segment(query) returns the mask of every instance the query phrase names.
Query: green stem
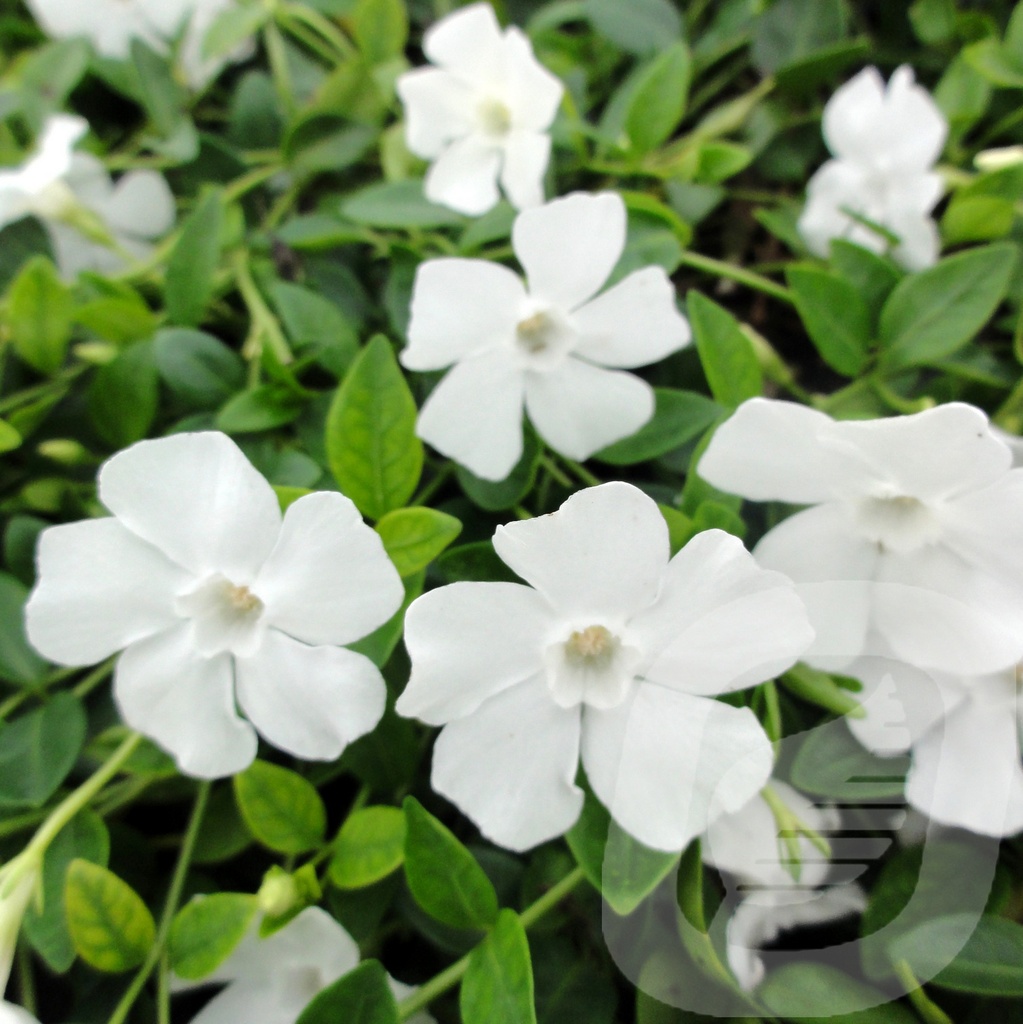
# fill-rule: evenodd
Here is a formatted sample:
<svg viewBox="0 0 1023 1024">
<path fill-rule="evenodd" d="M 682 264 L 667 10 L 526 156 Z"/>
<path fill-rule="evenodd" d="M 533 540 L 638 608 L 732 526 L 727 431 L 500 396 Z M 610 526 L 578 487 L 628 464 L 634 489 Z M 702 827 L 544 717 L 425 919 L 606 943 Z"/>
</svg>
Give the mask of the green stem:
<svg viewBox="0 0 1023 1024">
<path fill-rule="evenodd" d="M 398 1005 L 400 1020 L 406 1020 L 429 1005 L 434 1000 L 458 984 L 467 971 L 472 955 L 471 951 L 419 988 Z M 524 928 L 528 928 L 553 909 L 586 878 L 581 867 L 578 866 L 518 915 Z"/>
<path fill-rule="evenodd" d="M 582 465 L 568 458 L 562 457 L 563 464 L 582 482 L 588 486 L 598 486 L 603 482 L 594 474 L 587 469 Z"/>
<path fill-rule="evenodd" d="M 557 483 L 566 488 L 572 488 L 573 485 L 571 480 L 558 466 L 554 459 L 544 452 L 540 459 L 540 464 L 545 470 Z"/>
<path fill-rule="evenodd" d="M 764 293 L 790 305 L 794 305 L 794 300 L 790 291 L 785 287 L 763 276 L 735 265 L 687 250 L 682 253 L 681 263 L 714 276 L 729 279 Z"/>
<path fill-rule="evenodd" d="M 289 4 L 282 5 L 279 9 L 285 16 L 305 24 L 335 48 L 338 57 L 343 59 L 357 55 L 357 50 L 355 46 L 339 28 L 317 11 L 302 4 Z"/>
<path fill-rule="evenodd" d="M 244 250 L 238 250 L 234 256 L 233 266 L 236 283 L 248 310 L 252 323 L 252 332 L 249 338 L 254 341 L 254 350 L 246 353 L 255 364 L 261 352 L 262 339 L 266 339 L 279 362 L 284 366 L 293 362 L 294 358 L 278 320 L 266 304 L 251 273 L 248 260 L 248 253 Z"/>
<path fill-rule="evenodd" d="M 901 960 L 895 962 L 893 966 L 896 974 L 905 987 L 907 996 L 922 1019 L 929 1024 L 953 1024 L 951 1018 L 927 997 L 908 962 Z"/>
<path fill-rule="evenodd" d="M 110 675 L 114 666 L 115 659 L 111 658 L 94 669 L 80 681 L 76 684 L 72 691 L 74 696 L 81 699 L 88 695 Z"/>
<path fill-rule="evenodd" d="M 328 64 L 333 65 L 338 61 L 339 55 L 333 47 L 325 43 L 319 35 L 309 30 L 307 26 L 284 11 L 279 9 L 277 16 L 277 23 L 281 28 Z"/>
<path fill-rule="evenodd" d="M 410 503 L 410 507 L 426 505 L 437 492 L 455 473 L 455 463 L 448 461 L 444 465 L 419 492 Z"/>
<path fill-rule="evenodd" d="M 255 168 L 240 176 L 225 187 L 223 194 L 224 203 L 228 203 L 236 200 L 281 172 L 283 168 L 280 164 L 275 163 Z"/>
</svg>

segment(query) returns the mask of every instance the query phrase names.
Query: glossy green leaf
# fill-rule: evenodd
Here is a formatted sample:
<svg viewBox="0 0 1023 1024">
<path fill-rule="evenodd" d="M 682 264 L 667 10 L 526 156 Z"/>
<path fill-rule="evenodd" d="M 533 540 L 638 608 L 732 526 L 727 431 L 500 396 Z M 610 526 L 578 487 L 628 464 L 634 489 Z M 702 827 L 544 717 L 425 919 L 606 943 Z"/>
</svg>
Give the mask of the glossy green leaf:
<svg viewBox="0 0 1023 1024">
<path fill-rule="evenodd" d="M 7 573 L 0 572 L 0 679 L 19 685 L 27 686 L 38 682 L 46 672 L 47 663 L 30 645 L 26 635 L 24 621 L 24 609 L 29 593 L 28 588 L 17 578 Z"/>
<path fill-rule="evenodd" d="M 323 842 L 326 828 L 326 812 L 323 802 L 314 786 L 294 771 L 257 759 L 244 771 L 234 776 L 233 782 L 237 804 L 242 817 L 254 838 L 269 848 L 282 853 L 295 854 L 313 849 Z"/>
<path fill-rule="evenodd" d="M 90 417 L 100 437 L 112 448 L 116 450 L 126 447 L 146 437 L 156 417 L 158 406 L 158 375 L 151 342 L 136 342 L 122 350 L 116 358 L 98 369 L 90 386 L 88 400 Z"/>
<path fill-rule="evenodd" d="M 797 309 L 809 335 L 821 356 L 832 368 L 848 377 L 855 377 L 865 366 L 873 336 L 872 319 L 868 305 L 853 285 L 838 275 L 812 266 L 789 266 L 786 275 Z"/>
<path fill-rule="evenodd" d="M 595 453 L 593 458 L 614 465 L 629 465 L 654 459 L 694 439 L 715 422 L 725 411 L 713 400 L 696 392 L 664 388 L 655 388 L 655 408 L 653 418 L 634 434 Z"/>
<path fill-rule="evenodd" d="M 178 241 L 168 260 L 165 293 L 168 318 L 171 324 L 189 327 L 196 326 L 202 322 L 213 291 L 215 271 L 219 262 L 224 208 L 222 196 L 217 190 L 211 190 L 204 194 L 183 224 Z"/>
<path fill-rule="evenodd" d="M 762 374 L 752 345 L 733 316 L 715 303 L 694 290 L 688 293 L 687 308 L 697 350 L 714 399 L 729 408 L 734 408 L 747 399 L 761 395 Z"/>
<path fill-rule="evenodd" d="M 20 358 L 42 374 L 52 374 L 63 365 L 71 335 L 74 306 L 71 290 L 61 281 L 54 265 L 45 257 L 37 256 L 27 262 L 11 285 L 7 298 L 7 320 L 12 345 Z"/>
<path fill-rule="evenodd" d="M 318 993 L 298 1017 L 296 1024 L 383 1024 L 398 1024 L 399 1018 L 396 1001 L 391 991 L 387 973 L 378 961 L 370 960 L 364 962 Z"/>
<path fill-rule="evenodd" d="M 463 1024 L 492 1024 L 499 1021 L 503 1024 L 536 1024 L 532 965 L 526 932 L 517 914 L 506 909 L 501 911 L 490 934 L 472 951 L 460 991 L 459 1005 Z"/>
<path fill-rule="evenodd" d="M 255 895 L 242 893 L 223 892 L 196 896 L 175 915 L 168 938 L 168 951 L 171 970 L 182 979 L 198 980 L 212 973 L 230 954 L 248 931 L 258 909 Z"/>
<path fill-rule="evenodd" d="M 406 836 L 405 815 L 401 809 L 385 806 L 373 806 L 360 809 L 349 815 L 342 826 L 334 843 L 334 854 L 329 867 L 330 880 L 338 887 L 344 889 L 360 889 L 379 881 L 398 869 L 403 864 Z"/>
<path fill-rule="evenodd" d="M 691 60 L 688 48 L 683 42 L 677 42 L 666 48 L 641 69 L 631 83 L 630 99 L 623 126 L 634 150 L 639 153 L 646 153 L 658 147 L 669 138 L 679 124 L 685 111 L 692 72 Z"/>
<path fill-rule="evenodd" d="M 388 555 L 403 578 L 425 568 L 446 548 L 456 539 L 462 529 L 462 523 L 454 517 L 427 507 L 410 507 L 389 512 L 381 518 L 376 527 Z"/>
</svg>

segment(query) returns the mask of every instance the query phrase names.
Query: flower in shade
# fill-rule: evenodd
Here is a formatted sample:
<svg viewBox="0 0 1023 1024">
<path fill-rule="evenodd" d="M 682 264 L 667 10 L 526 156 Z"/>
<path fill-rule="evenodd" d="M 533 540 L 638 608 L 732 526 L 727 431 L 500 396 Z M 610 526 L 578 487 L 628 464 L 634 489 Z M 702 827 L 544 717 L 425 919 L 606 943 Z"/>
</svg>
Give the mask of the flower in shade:
<svg viewBox="0 0 1023 1024">
<path fill-rule="evenodd" d="M 823 136 L 834 158 L 823 165 L 809 181 L 807 202 L 797 226 L 812 251 L 826 257 L 831 239 L 846 239 L 878 253 L 890 250 L 896 260 L 912 271 L 935 263 L 940 245 L 937 227 L 929 215 L 943 193 L 942 178 L 931 169 L 943 148 L 949 125 L 929 93 L 915 82 L 912 69 L 904 65 L 895 71 L 886 86 L 876 68 L 868 67 L 839 89 L 826 104 L 823 115 Z"/>
<path fill-rule="evenodd" d="M 397 703 L 399 713 L 443 726 L 433 752 L 432 786 L 462 809 L 490 840 L 519 851 L 564 833 L 578 818 L 584 795 L 574 782 L 580 759 L 593 790 L 625 831 L 655 849 L 678 851 L 722 813 L 737 810 L 763 787 L 773 766 L 772 746 L 752 710 L 714 700 L 715 696 L 755 685 L 791 665 L 812 638 L 803 609 L 787 578 L 759 568 L 737 539 L 716 529 L 700 534 L 671 559 L 667 529 L 656 503 L 632 485 L 615 482 L 577 492 L 556 513 L 499 527 L 493 543 L 501 559 L 528 584 L 458 582 L 418 597 L 407 612 L 405 637 L 412 663 L 410 682 Z"/>
<path fill-rule="evenodd" d="M 124 720 L 171 753 L 184 773 L 215 778 L 243 770 L 255 757 L 258 733 L 275 746 L 305 759 L 335 759 L 348 742 L 372 729 L 384 710 L 385 686 L 378 670 L 366 657 L 340 646 L 359 639 L 389 619 L 403 600 L 403 586 L 379 539 L 348 499 L 337 493 L 319 492 L 299 498 L 282 518 L 274 491 L 226 435 L 196 432 L 141 442 L 109 459 L 99 471 L 99 498 L 113 516 L 53 527 L 43 532 L 38 551 L 38 581 L 25 610 L 29 639 L 43 655 L 63 665 L 88 665 L 123 649 L 115 669 L 114 695 Z"/>
<path fill-rule="evenodd" d="M 998 670 L 1016 663 L 1023 651 L 1023 471 L 1011 469 L 1012 453 L 991 431 L 983 412 L 956 402 L 908 416 L 838 423 L 821 412 L 788 402 L 752 398 L 718 429 L 699 465 L 699 474 L 715 486 L 757 501 L 778 501 L 808 506 L 769 531 L 753 550 L 760 564 L 790 575 L 807 605 L 818 638 L 804 659 L 822 668 L 840 669 L 869 648 L 868 632 L 874 629 L 895 657 L 915 665 L 971 674 Z"/>
<path fill-rule="evenodd" d="M 417 68 L 398 77 L 397 90 L 404 105 L 407 146 L 415 154 L 433 162 L 425 180 L 426 197 L 469 215 L 479 215 L 498 203 L 498 180 L 511 203 L 519 209 L 543 202 L 542 180 L 550 157 L 551 140 L 548 132 L 564 92 L 560 81 L 537 61 L 528 38 L 514 26 L 502 31 L 490 3 L 476 3 L 454 12 L 431 27 L 423 38 L 423 50 L 435 67 Z"/>
<path fill-rule="evenodd" d="M 791 821 L 781 823 L 767 800 L 760 794 L 736 812 L 723 815 L 711 824 L 702 841 L 701 851 L 705 862 L 736 877 L 739 900 L 726 926 L 727 961 L 743 989 L 752 989 L 763 979 L 765 969 L 760 950 L 782 932 L 802 926 L 824 924 L 864 910 L 865 896 L 859 885 L 848 882 L 825 886 L 832 867 L 828 858 L 804 835 L 792 835 Z M 833 807 L 819 807 L 781 781 L 772 780 L 770 786 L 790 817 L 823 839 L 840 827 L 840 816 Z"/>
<path fill-rule="evenodd" d="M 625 248 L 626 210 L 619 195 L 576 193 L 520 214 L 513 225 L 513 248 L 527 275 L 526 283 L 510 270 L 489 261 L 449 258 L 428 261 L 419 268 L 414 284 L 408 345 L 400 358 L 410 370 L 435 370 L 455 365 L 426 400 L 416 427 L 420 437 L 482 478 L 496 480 L 506 477 L 521 456 L 523 406 L 542 438 L 559 453 L 580 460 L 639 429 L 654 413 L 653 389 L 643 380 L 620 370 L 655 362 L 689 343 L 689 326 L 676 308 L 674 290 L 662 267 L 639 269 L 597 296 Z"/>
<path fill-rule="evenodd" d="M 74 146 L 88 130 L 88 122 L 75 116 L 55 115 L 46 121 L 34 155 L 18 168 L 0 171 L 0 227 L 26 216 L 37 216 L 43 223 L 53 244 L 56 260 L 64 276 L 72 277 L 84 269 L 107 273 L 121 268 L 126 262 L 148 256 L 154 242 L 174 224 L 175 208 L 172 194 L 163 176 L 151 170 L 130 171 L 114 183 L 98 157 L 74 151 Z"/>
</svg>

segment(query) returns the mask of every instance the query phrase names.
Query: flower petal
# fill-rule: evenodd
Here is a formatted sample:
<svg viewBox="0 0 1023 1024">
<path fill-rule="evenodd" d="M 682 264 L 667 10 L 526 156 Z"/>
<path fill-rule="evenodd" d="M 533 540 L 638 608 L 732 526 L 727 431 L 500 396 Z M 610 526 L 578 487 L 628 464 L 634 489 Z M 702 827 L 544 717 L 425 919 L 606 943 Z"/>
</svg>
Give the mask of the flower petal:
<svg viewBox="0 0 1023 1024">
<path fill-rule="evenodd" d="M 413 370 L 432 370 L 441 369 L 476 352 L 502 344 L 511 345 L 526 297 L 524 286 L 518 276 L 503 266 L 484 260 L 453 258 L 428 260 L 418 267 L 413 288 L 407 346 L 399 357 L 403 365 Z"/>
<path fill-rule="evenodd" d="M 582 460 L 610 444 L 634 433 L 652 418 L 655 404 L 653 389 L 642 379 L 626 372 L 605 369 L 568 356 L 559 368 L 543 373 L 533 372 L 526 377 L 525 402 L 530 419 L 543 439 L 557 451 L 573 459 Z"/>
<path fill-rule="evenodd" d="M 488 79 L 494 69 L 502 64 L 503 50 L 502 32 L 491 3 L 479 2 L 462 8 L 437 22 L 423 35 L 423 51 L 431 62 L 471 79 Z"/>
<path fill-rule="evenodd" d="M 219 571 L 237 584 L 250 583 L 273 547 L 282 521 L 275 492 L 230 438 L 218 432 L 180 434 L 138 443 L 110 458 L 99 471 L 99 498 L 130 531 L 153 544 L 174 561 L 200 576 Z"/>
<path fill-rule="evenodd" d="M 382 716 L 386 701 L 386 687 L 378 669 L 365 656 L 337 646 L 306 646 L 276 630 L 269 629 L 259 650 L 250 657 L 236 659 L 238 703 L 260 734 L 274 746 L 305 760 L 336 760 L 349 743 L 373 729 Z"/>
<path fill-rule="evenodd" d="M 264 605 L 267 623 L 308 644 L 349 644 L 376 629 L 396 613 L 404 598 L 404 588 L 395 567 L 386 554 L 380 536 L 365 523 L 352 501 L 339 493 L 317 492 L 298 499 L 287 509 L 277 542 L 251 587 Z"/>
<path fill-rule="evenodd" d="M 583 724 L 582 759 L 593 790 L 620 826 L 644 844 L 658 850 L 679 851 L 723 813 L 734 812 L 760 791 L 770 776 L 773 763 L 772 745 L 752 711 L 648 683 L 640 683 L 626 704 L 605 712 L 586 707 Z"/>
<path fill-rule="evenodd" d="M 514 363 L 509 353 L 498 350 L 488 350 L 467 357 L 458 363 L 431 392 L 420 412 L 416 429 L 418 435 L 441 453 L 455 460 L 478 476 L 490 480 L 501 480 L 508 476 L 521 456 L 523 448 L 523 373 Z"/>
<path fill-rule="evenodd" d="M 399 76 L 396 83 L 396 89 L 404 106 L 406 144 L 411 152 L 426 159 L 436 159 L 452 141 L 468 134 L 474 129 L 471 107 L 474 93 L 464 80 L 444 70 L 428 67 L 414 69 Z"/>
<path fill-rule="evenodd" d="M 514 222 L 512 234 L 513 249 L 526 272 L 531 295 L 566 312 L 574 309 L 592 297 L 607 279 L 624 249 L 626 229 L 626 213 L 623 201 L 616 193 L 587 194 L 575 193 L 521 213 Z"/>
<path fill-rule="evenodd" d="M 121 656 L 115 669 L 114 696 L 124 721 L 173 755 L 182 773 L 201 778 L 215 778 L 231 775 L 246 768 L 255 757 L 257 745 L 255 731 L 235 712 L 231 656 L 223 654 L 208 659 L 196 655 L 191 646 L 189 624 L 184 624 L 130 645 Z"/>
<path fill-rule="evenodd" d="M 655 502 L 636 487 L 623 482 L 611 482 L 576 492 L 554 513 L 497 527 L 493 542 L 498 555 L 515 572 L 538 590 L 562 616 L 592 617 L 600 624 L 608 618 L 625 620 L 653 603 L 659 591 L 670 553 L 666 524 Z"/>
<path fill-rule="evenodd" d="M 928 169 L 940 157 L 948 132 L 948 124 L 944 115 L 927 90 L 915 83 L 913 69 L 903 64 L 892 74 L 886 91 L 883 114 L 873 126 L 872 139 L 875 151 L 880 152 L 896 174 Z"/>
<path fill-rule="evenodd" d="M 229 985 L 211 999 L 192 1020 L 189 1024 L 238 1024 L 242 1021 L 258 1022 L 262 1024 L 291 1024 L 296 1019 L 295 1010 L 301 1013 L 301 1007 L 292 1007 L 284 994 L 271 978 L 267 977 L 263 981 L 250 984 L 233 983 Z"/>
<path fill-rule="evenodd" d="M 549 136 L 535 131 L 518 129 L 511 132 L 504 142 L 502 167 L 500 177 L 501 184 L 511 204 L 518 209 L 537 206 L 544 201 L 543 179 L 550 157 L 551 141 Z"/>
<path fill-rule="evenodd" d="M 124 175 L 117 181 L 112 193 L 98 211 L 115 233 L 143 239 L 158 239 L 173 226 L 175 219 L 175 207 L 174 198 L 164 177 L 155 171 L 147 170 L 135 170 Z"/>
<path fill-rule="evenodd" d="M 583 793 L 574 783 L 578 763 L 579 711 L 556 707 L 542 676 L 536 676 L 489 698 L 471 714 L 445 726 L 434 747 L 431 785 L 469 816 L 488 839 L 510 850 L 523 851 L 564 833 L 575 822 L 582 807 Z"/>
<path fill-rule="evenodd" d="M 0 1024 L 40 1024 L 37 1018 L 22 1007 L 0 999 Z"/>
<path fill-rule="evenodd" d="M 875 151 L 877 126 L 883 119 L 883 110 L 885 99 L 885 83 L 876 67 L 867 67 L 835 91 L 825 106 L 822 117 L 822 130 L 828 148 L 834 155 L 854 161 L 861 153 Z"/>
<path fill-rule="evenodd" d="M 581 357 L 604 366 L 627 368 L 642 366 L 658 361 L 688 344 L 692 336 L 688 323 L 678 311 L 673 286 L 662 268 L 651 266 L 635 272 L 576 311 L 572 318 L 580 336 L 575 352 Z"/>
<path fill-rule="evenodd" d="M 1013 581 L 1023 580 L 1023 517 L 1019 513 L 1023 505 L 1023 470 L 1013 468 L 989 485 L 963 493 L 945 504 L 940 513 L 944 538 L 948 546 L 970 564 L 994 576 Z"/>
<path fill-rule="evenodd" d="M 511 110 L 513 123 L 516 127 L 535 132 L 542 132 L 549 128 L 555 117 L 564 92 L 562 82 L 536 59 L 532 45 L 527 36 L 518 28 L 511 26 L 505 30 L 503 40 L 504 62 L 508 104 Z"/>
<path fill-rule="evenodd" d="M 918 271 L 932 266 L 937 262 L 941 248 L 940 235 L 936 224 L 928 215 L 899 210 L 887 218 L 887 226 L 900 240 L 891 255 L 902 266 L 911 271 Z"/>
<path fill-rule="evenodd" d="M 556 622 L 545 600 L 530 588 L 514 583 L 458 582 L 426 593 L 411 603 L 405 617 L 405 641 L 412 663 L 410 680 L 396 707 L 400 714 L 436 725 L 473 713 L 486 699 L 535 674 L 543 666 L 543 653 Z"/>
<path fill-rule="evenodd" d="M 476 134 L 471 134 L 456 140 L 443 151 L 427 172 L 424 187 L 427 198 L 470 216 L 477 216 L 489 210 L 499 201 L 497 182 L 501 161 L 501 149 L 488 139 Z"/>
<path fill-rule="evenodd" d="M 136 641 L 170 627 L 179 620 L 174 610 L 174 596 L 191 578 L 153 546 L 135 536 L 113 517 L 51 527 L 42 533 L 37 551 L 39 579 L 26 607 L 26 628 L 31 643 L 48 659 L 64 665 L 85 665 L 95 663 Z"/>
<path fill-rule="evenodd" d="M 719 530 L 708 530 L 696 536 L 671 560 L 656 604 L 634 619 L 629 633 L 640 638 L 639 648 L 656 657 L 643 673 L 646 678 L 667 687 L 701 695 L 718 694 L 755 685 L 790 667 L 814 639 L 805 608 L 788 577 L 760 568 L 738 539 Z"/>
<path fill-rule="evenodd" d="M 812 252 L 824 258 L 828 258 L 831 239 L 841 238 L 877 253 L 885 252 L 889 244 L 884 235 L 850 216 L 847 211 L 852 211 L 876 221 L 882 219 L 882 209 L 874 209 L 876 197 L 871 194 L 868 178 L 861 167 L 840 160 L 829 160 L 813 175 L 807 185 L 807 201 L 798 221 L 798 230 Z"/>
</svg>

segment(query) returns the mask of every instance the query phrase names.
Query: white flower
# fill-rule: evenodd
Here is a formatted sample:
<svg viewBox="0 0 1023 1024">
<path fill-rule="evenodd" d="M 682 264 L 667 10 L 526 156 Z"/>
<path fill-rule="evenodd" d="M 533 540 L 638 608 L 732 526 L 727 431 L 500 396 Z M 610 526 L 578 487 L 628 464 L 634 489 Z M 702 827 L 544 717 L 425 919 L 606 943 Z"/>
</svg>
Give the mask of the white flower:
<svg viewBox="0 0 1023 1024">
<path fill-rule="evenodd" d="M 256 755 L 256 730 L 273 745 L 305 759 L 335 759 L 349 741 L 372 729 L 382 714 L 386 692 L 380 673 L 366 657 L 341 647 L 362 637 L 391 617 L 403 600 L 403 586 L 376 533 L 366 525 L 350 500 L 337 493 L 319 492 L 298 499 L 282 518 L 274 491 L 227 436 L 197 432 L 141 442 L 107 460 L 99 475 L 99 498 L 114 516 L 48 528 L 42 535 L 38 553 L 39 579 L 26 608 L 27 635 L 37 649 L 53 661 L 68 665 L 92 664 L 124 648 L 115 669 L 114 694 L 124 720 L 173 754 L 183 772 L 200 777 L 219 777 L 243 770 Z M 236 714 L 236 699 L 248 721 Z"/>
<path fill-rule="evenodd" d="M 310 1001 L 323 989 L 359 965 L 360 956 L 357 944 L 337 921 L 319 907 L 308 907 L 281 929 L 266 938 L 259 938 L 257 928 L 250 931 L 223 964 L 199 983 L 228 982 L 227 986 L 202 1009 L 190 1024 L 293 1024 Z M 391 979 L 391 989 L 398 999 L 413 990 Z M 423 1012 L 410 1018 L 412 1024 L 431 1024 L 432 1018 Z M 190 983 L 174 983 L 176 991 L 196 987 Z"/>
<path fill-rule="evenodd" d="M 850 728 L 864 746 L 883 757 L 908 752 L 913 756 L 906 786 L 907 802 L 937 823 L 995 837 L 1013 835 L 1023 830 L 1023 703 L 1020 696 L 1018 668 L 1014 667 L 999 672 L 969 677 L 946 672 L 920 670 L 891 657 L 873 656 L 857 660 L 848 671 L 864 684 L 861 700 L 866 717 L 847 720 Z"/>
<path fill-rule="evenodd" d="M 713 696 L 753 686 L 791 665 L 811 639 L 804 612 L 787 579 L 758 568 L 739 540 L 716 529 L 700 534 L 670 561 L 667 528 L 655 502 L 631 485 L 613 482 L 576 493 L 556 513 L 499 527 L 493 543 L 502 560 L 529 584 L 459 582 L 417 598 L 407 613 L 405 638 L 412 662 L 411 680 L 396 705 L 402 714 L 445 726 L 434 747 L 432 785 L 470 816 L 486 836 L 502 846 L 521 851 L 565 832 L 579 816 L 584 794 L 574 783 L 580 758 L 592 788 L 622 828 L 651 848 L 678 851 L 720 814 L 737 809 L 759 791 L 771 773 L 772 746 L 752 711 L 714 700 Z"/>
<path fill-rule="evenodd" d="M 490 3 L 475 3 L 450 14 L 426 31 L 422 50 L 436 67 L 415 69 L 398 77 L 396 88 L 405 108 L 407 146 L 415 154 L 433 162 L 425 180 L 426 197 L 469 215 L 482 214 L 498 202 L 498 178 L 510 202 L 518 209 L 543 202 L 542 180 L 549 159 L 551 142 L 548 132 L 564 92 L 560 81 L 536 61 L 530 42 L 518 28 L 510 27 L 502 32 Z"/>
<path fill-rule="evenodd" d="M 70 279 L 82 270 L 107 272 L 119 269 L 126 261 L 143 258 L 152 250 L 152 241 L 168 231 L 175 219 L 174 199 L 164 178 L 152 170 L 129 171 L 114 184 L 100 160 L 90 154 L 74 152 L 75 143 L 89 130 L 87 122 L 75 116 L 55 115 L 46 120 L 35 154 L 19 168 L 0 171 L 0 228 L 30 214 L 40 218 L 49 233 L 62 274 Z"/>
<path fill-rule="evenodd" d="M 25 853 L 11 860 L 0 869 L 0 1024 L 39 1024 L 36 1018 L 23 1008 L 5 1001 L 2 997 L 8 982 L 15 954 L 17 941 L 25 913 L 32 897 L 40 883 L 41 863 L 38 855 Z"/>
<path fill-rule="evenodd" d="M 943 193 L 942 178 L 931 170 L 943 147 L 948 128 L 945 118 L 927 91 L 915 83 L 912 69 L 904 65 L 894 72 L 886 88 L 877 68 L 867 68 L 841 87 L 826 104 L 823 116 L 824 139 L 835 158 L 824 164 L 809 181 L 807 203 L 799 221 L 799 229 L 811 250 L 826 257 L 831 239 L 845 238 L 877 253 L 893 247 L 883 232 L 889 232 L 897 238 L 892 257 L 912 271 L 934 264 L 940 248 L 937 227 L 929 215 Z M 882 228 L 879 232 L 863 222 L 863 218 Z"/>
<path fill-rule="evenodd" d="M 804 660 L 823 668 L 840 669 L 867 649 L 869 627 L 875 628 L 897 657 L 912 664 L 968 673 L 993 671 L 1017 662 L 1023 649 L 1023 470 L 1011 470 L 1011 450 L 991 433 L 984 413 L 963 403 L 946 404 L 914 415 L 866 421 L 837 422 L 820 412 L 788 402 L 751 399 L 719 428 L 700 463 L 698 473 L 713 485 L 754 500 L 810 505 L 769 531 L 753 550 L 760 564 L 791 576 L 807 606 L 818 637 Z"/>
<path fill-rule="evenodd" d="M 866 897 L 857 885 L 846 883 L 823 888 L 830 871 L 830 862 L 803 834 L 797 838 L 799 864 L 794 870 L 773 810 L 763 796 L 758 796 L 736 812 L 718 817 L 703 838 L 701 852 L 705 862 L 738 878 L 740 899 L 726 926 L 727 959 L 742 988 L 752 990 L 764 977 L 764 964 L 759 950 L 783 931 L 806 925 L 823 924 L 863 910 Z M 780 799 L 801 823 L 825 839 L 840 827 L 839 813 L 832 807 L 818 807 L 783 782 L 772 780 L 770 785 Z"/>
<path fill-rule="evenodd" d="M 0 999 L 0 1024 L 40 1024 L 37 1018 L 23 1008 Z"/>
<path fill-rule="evenodd" d="M 197 89 L 208 83 L 227 62 L 246 58 L 253 51 L 250 43 L 243 44 L 229 56 L 213 58 L 203 56 L 202 45 L 207 31 L 221 12 L 235 6 L 235 0 L 70 0 L 26 0 L 27 6 L 46 33 L 54 38 L 86 37 L 101 56 L 117 59 L 130 58 L 132 41 L 137 39 L 161 54 L 169 52 L 173 43 L 181 36 L 176 52 L 177 61 L 189 85 Z"/>
<path fill-rule="evenodd" d="M 488 261 L 448 258 L 428 261 L 419 267 L 414 284 L 408 345 L 401 355 L 402 364 L 414 370 L 435 370 L 456 364 L 426 400 L 417 425 L 419 436 L 482 478 L 504 479 L 522 455 L 522 406 L 543 439 L 558 452 L 578 460 L 638 430 L 654 413 L 653 391 L 645 381 L 619 370 L 653 363 L 689 343 L 689 325 L 676 309 L 674 291 L 663 269 L 653 266 L 636 271 L 595 298 L 625 248 L 626 214 L 622 199 L 612 192 L 596 195 L 576 193 L 518 215 L 513 228 L 513 248 L 527 275 L 527 284 L 509 269 Z"/>
</svg>

